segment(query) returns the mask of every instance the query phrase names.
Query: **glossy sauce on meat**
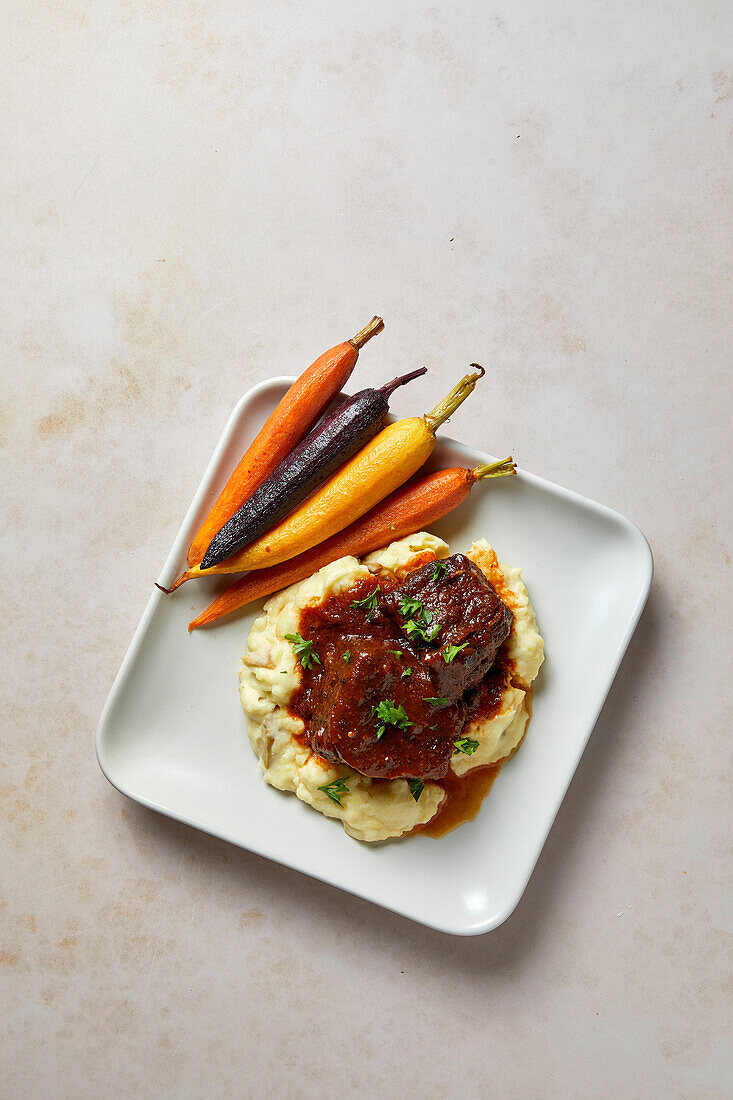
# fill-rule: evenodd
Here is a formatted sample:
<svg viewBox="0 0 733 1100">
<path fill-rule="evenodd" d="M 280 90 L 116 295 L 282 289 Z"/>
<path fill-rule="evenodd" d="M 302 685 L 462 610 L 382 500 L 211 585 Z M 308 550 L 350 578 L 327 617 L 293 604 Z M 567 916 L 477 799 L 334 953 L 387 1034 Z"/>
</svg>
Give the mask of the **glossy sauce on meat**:
<svg viewBox="0 0 733 1100">
<path fill-rule="evenodd" d="M 326 761 L 345 763 L 378 782 L 398 777 L 427 779 L 441 784 L 448 796 L 435 820 L 419 830 L 436 836 L 475 816 L 499 766 L 477 768 L 460 779 L 449 770 L 456 743 L 471 720 L 492 718 L 497 712 L 510 674 L 498 649 L 511 628 L 511 614 L 477 568 L 460 554 L 441 562 L 441 570 L 416 569 L 401 584 L 384 576 L 365 578 L 348 590 L 301 612 L 299 631 L 310 642 L 321 661 L 302 671 L 301 684 L 290 702 L 290 710 L 305 723 L 300 739 Z M 387 699 L 394 721 L 381 722 L 378 706 Z M 410 619 L 421 624 L 416 637 Z M 447 693 L 437 696 L 438 687 Z"/>
<path fill-rule="evenodd" d="M 438 695 L 456 699 L 479 684 L 494 662 L 497 652 L 511 629 L 512 615 L 478 567 L 463 554 L 454 554 L 444 560 L 411 572 L 403 582 L 384 597 L 383 604 L 402 632 L 412 639 L 430 673 Z"/>
<path fill-rule="evenodd" d="M 446 773 L 455 738 L 463 727 L 465 707 L 460 699 L 450 704 L 436 702 L 435 689 L 424 663 L 377 601 L 374 607 L 354 607 L 373 595 L 380 596 L 398 586 L 396 582 L 370 576 L 343 593 L 331 597 L 318 607 L 302 610 L 299 629 L 302 637 L 311 641 L 321 662 L 303 670 L 301 684 L 290 703 L 290 710 L 305 722 L 304 738 L 316 754 L 331 762 L 343 762 L 374 778 L 418 777 L 436 779 Z M 402 709 L 410 724 L 404 729 L 393 723 L 381 737 L 379 717 L 371 712 L 383 699 Z"/>
<path fill-rule="evenodd" d="M 367 638 L 386 637 L 387 633 L 378 617 L 368 618 L 365 612 L 352 605 L 370 596 L 378 587 L 387 588 L 390 582 L 382 581 L 381 587 L 375 577 L 371 576 L 361 580 L 344 592 L 331 596 L 320 605 L 303 609 L 300 615 L 299 632 L 303 638 L 313 641 L 316 654 L 320 657 L 336 647 L 345 635 Z M 315 664 L 308 668 L 301 668 L 301 681 L 289 704 L 289 710 L 305 723 L 306 729 L 300 737 L 301 741 L 309 743 L 309 726 L 322 692 L 324 673 L 324 664 L 322 659 L 320 664 Z"/>
</svg>

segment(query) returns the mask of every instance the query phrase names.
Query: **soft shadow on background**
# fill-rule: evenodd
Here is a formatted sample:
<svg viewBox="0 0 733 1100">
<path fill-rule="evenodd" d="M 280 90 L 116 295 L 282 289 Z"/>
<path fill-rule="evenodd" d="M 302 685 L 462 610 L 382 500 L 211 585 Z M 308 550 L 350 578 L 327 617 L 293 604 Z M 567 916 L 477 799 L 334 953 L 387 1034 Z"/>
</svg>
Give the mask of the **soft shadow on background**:
<svg viewBox="0 0 733 1100">
<path fill-rule="evenodd" d="M 497 972 L 518 973 L 533 963 L 547 938 L 557 936 L 557 900 L 562 894 L 566 871 L 592 820 L 600 791 L 614 769 L 614 763 L 626 739 L 642 736 L 633 723 L 633 697 L 643 695 L 660 653 L 663 589 L 655 579 L 645 609 L 526 890 L 515 911 L 500 928 L 476 937 L 458 937 L 435 931 L 297 872 L 279 865 L 126 800 L 131 825 L 155 844 L 177 851 L 187 840 L 209 873 L 246 883 L 249 902 L 260 893 L 281 895 L 290 908 L 328 924 L 337 908 L 339 929 L 351 925 L 358 934 L 362 949 L 383 950 L 386 937 L 398 949 L 401 943 L 434 959 L 445 956 L 465 980 L 475 981 Z M 528 736 L 541 736 L 541 729 L 531 724 Z"/>
</svg>

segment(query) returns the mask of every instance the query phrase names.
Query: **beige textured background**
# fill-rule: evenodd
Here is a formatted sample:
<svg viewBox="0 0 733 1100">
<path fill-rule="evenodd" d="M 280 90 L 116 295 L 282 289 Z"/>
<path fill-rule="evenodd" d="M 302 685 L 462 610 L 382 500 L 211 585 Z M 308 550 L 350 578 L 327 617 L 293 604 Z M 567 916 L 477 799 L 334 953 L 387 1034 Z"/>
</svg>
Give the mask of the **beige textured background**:
<svg viewBox="0 0 733 1100">
<path fill-rule="evenodd" d="M 725 68 L 732 18 L 716 0 L 406 3 L 103 0 L 4 4 L 0 15 L 2 147 L 2 548 L 6 568 L 2 644 L 0 972 L 2 1095 L 12 1097 L 721 1097 L 731 1095 L 726 872 L 729 868 L 730 613 L 729 566 L 730 271 L 729 144 L 733 83 Z M 128 803 L 98 771 L 92 742 L 100 710 L 165 555 L 232 404 L 253 381 L 303 365 L 375 313 L 383 312 L 389 327 L 359 365 L 364 385 L 425 360 L 436 399 L 458 367 L 476 358 L 495 372 L 492 405 L 465 407 L 453 433 L 617 508 L 638 522 L 653 546 L 657 571 L 648 607 L 526 894 L 506 926 L 465 942 L 432 932 Z"/>
</svg>

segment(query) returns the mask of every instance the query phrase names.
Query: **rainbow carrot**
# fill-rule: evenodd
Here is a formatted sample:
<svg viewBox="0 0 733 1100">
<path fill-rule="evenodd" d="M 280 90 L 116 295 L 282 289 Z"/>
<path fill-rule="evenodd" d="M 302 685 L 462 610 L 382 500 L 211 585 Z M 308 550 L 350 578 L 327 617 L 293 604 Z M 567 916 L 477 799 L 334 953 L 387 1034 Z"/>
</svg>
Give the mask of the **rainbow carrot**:
<svg viewBox="0 0 733 1100">
<path fill-rule="evenodd" d="M 189 624 L 189 631 L 209 624 L 257 599 L 261 598 L 306 578 L 323 566 L 345 555 L 361 556 L 429 526 L 457 508 L 467 497 L 474 484 L 478 481 L 510 475 L 517 471 L 510 456 L 503 461 L 470 469 L 454 467 L 424 476 L 403 486 L 376 506 L 370 512 L 324 542 L 289 560 L 268 568 L 255 571 L 238 580 L 221 594 Z"/>
<path fill-rule="evenodd" d="M 216 534 L 289 453 L 308 433 L 349 378 L 357 361 L 360 348 L 384 327 L 382 319 L 375 316 L 370 323 L 353 338 L 338 345 L 321 355 L 286 392 L 236 467 L 193 540 L 187 556 L 189 566 L 198 565 Z"/>
</svg>

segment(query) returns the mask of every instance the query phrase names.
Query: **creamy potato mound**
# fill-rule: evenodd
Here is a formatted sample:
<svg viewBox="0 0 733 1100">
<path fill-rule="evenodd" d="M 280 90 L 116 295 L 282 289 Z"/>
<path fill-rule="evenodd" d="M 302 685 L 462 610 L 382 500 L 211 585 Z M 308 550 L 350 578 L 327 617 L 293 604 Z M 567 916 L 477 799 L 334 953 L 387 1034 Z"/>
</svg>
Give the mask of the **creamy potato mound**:
<svg viewBox="0 0 733 1100">
<path fill-rule="evenodd" d="M 294 737 L 304 731 L 304 724 L 286 709 L 300 682 L 300 666 L 285 635 L 298 632 L 300 611 L 348 588 L 367 575 L 382 573 L 401 582 L 407 574 L 431 560 L 447 557 L 451 553 L 446 542 L 427 532 L 418 532 L 360 560 L 349 555 L 329 564 L 307 579 L 269 598 L 250 630 L 239 670 L 240 699 L 247 718 L 249 738 L 267 782 L 280 790 L 289 791 L 328 817 L 338 818 L 349 836 L 371 842 L 398 837 L 435 817 L 445 796 L 439 784 L 427 781 L 417 803 L 404 779 L 374 781 L 344 765 L 329 765 Z M 472 722 L 463 733 L 480 743 L 474 755 L 456 754 L 452 759 L 452 771 L 460 776 L 476 767 L 503 760 L 520 745 L 528 720 L 526 694 L 543 661 L 543 644 L 519 569 L 498 562 L 496 554 L 485 540 L 478 541 L 467 552 L 514 614 L 513 628 L 503 647 L 511 663 L 511 685 L 504 690 L 499 711 L 492 719 Z M 343 777 L 348 788 L 339 807 L 317 788 Z"/>
</svg>

